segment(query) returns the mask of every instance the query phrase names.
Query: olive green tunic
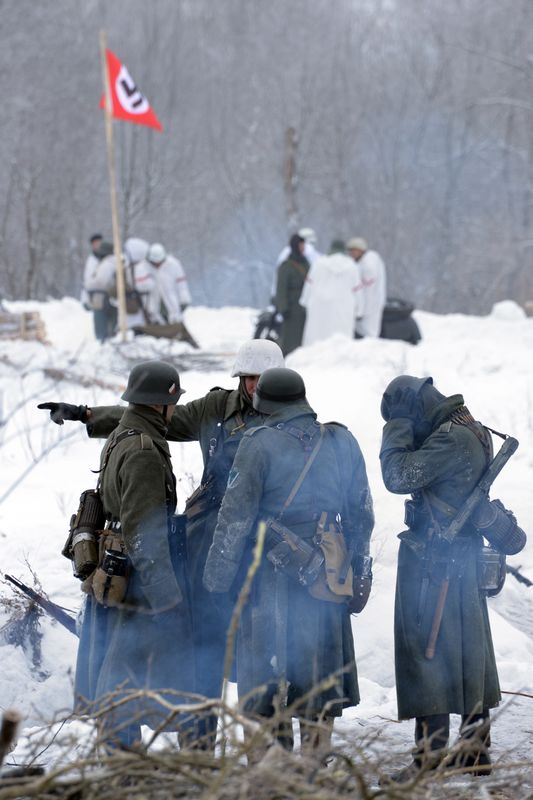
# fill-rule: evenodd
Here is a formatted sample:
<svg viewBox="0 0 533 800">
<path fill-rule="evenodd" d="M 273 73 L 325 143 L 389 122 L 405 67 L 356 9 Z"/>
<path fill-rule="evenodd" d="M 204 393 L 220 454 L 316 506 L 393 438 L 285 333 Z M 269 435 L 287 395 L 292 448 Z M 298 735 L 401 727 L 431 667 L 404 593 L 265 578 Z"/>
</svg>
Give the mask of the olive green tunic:
<svg viewBox="0 0 533 800">
<path fill-rule="evenodd" d="M 434 552 L 436 562 L 432 569 L 425 601 L 422 586 L 427 571 L 423 558 L 428 541 L 429 519 L 427 525 L 417 526 L 401 533 L 395 604 L 395 660 L 399 719 L 449 713 L 466 715 L 496 706 L 501 699 L 485 595 L 478 590 L 476 560 L 482 540 L 471 527 L 465 527 L 452 548 L 449 588 L 434 658 L 428 661 L 425 653 L 442 580 L 447 570 L 443 553 Z M 419 512 L 426 508 L 422 492 L 430 491 L 429 499 L 436 524 L 446 525 L 450 520 L 442 511 L 443 503 L 458 509 L 470 493 L 486 468 L 487 458 L 479 438 L 470 428 L 447 421 L 451 413 L 463 404 L 463 397 L 456 395 L 443 401 L 434 411 L 430 423 L 431 434 L 420 444 L 415 439 L 412 420 L 405 418 L 393 419 L 384 426 L 380 456 L 384 481 L 390 491 L 400 494 L 412 493 Z M 439 509 L 431 500 L 437 498 Z"/>
<path fill-rule="evenodd" d="M 279 682 L 289 681 L 287 704 L 295 703 L 295 715 L 308 717 L 324 712 L 328 716 L 340 716 L 343 707 L 356 705 L 359 701 L 353 638 L 347 606 L 313 598 L 305 587 L 274 568 L 263 553 L 263 561 L 255 581 L 252 598 L 243 611 L 238 635 L 237 674 L 239 696 L 243 698 L 252 693 L 249 707 L 266 716 Z M 204 583 L 214 593 L 227 591 L 246 569 L 259 519 L 279 514 L 306 462 L 319 430 L 315 414 L 304 400 L 270 416 L 270 425 L 245 434 L 236 454 L 205 569 Z M 294 522 L 289 526 L 301 537 L 312 541 L 320 512 L 342 513 L 347 538 L 355 537 L 358 552 L 366 552 L 373 523 L 372 505 L 363 457 L 353 436 L 343 426 L 329 424 L 322 445 L 302 485 L 287 511 Z M 297 702 L 322 680 L 335 673 L 334 686 L 316 693 L 302 705 Z M 294 430 L 301 432 L 301 440 L 294 435 Z M 267 691 L 257 688 L 266 683 Z M 301 442 L 309 442 L 306 450 Z"/>
</svg>

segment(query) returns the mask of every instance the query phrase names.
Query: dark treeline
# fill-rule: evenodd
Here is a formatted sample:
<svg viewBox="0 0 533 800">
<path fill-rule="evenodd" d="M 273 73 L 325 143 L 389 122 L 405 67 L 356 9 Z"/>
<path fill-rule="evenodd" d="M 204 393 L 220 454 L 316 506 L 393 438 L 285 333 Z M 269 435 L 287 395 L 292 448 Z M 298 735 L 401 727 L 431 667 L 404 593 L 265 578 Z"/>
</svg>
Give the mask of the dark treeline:
<svg viewBox="0 0 533 800">
<path fill-rule="evenodd" d="M 111 234 L 103 120 L 98 105 L 101 89 L 98 30 L 107 29 L 109 46 L 123 60 L 164 124 L 164 134 L 116 121 L 115 125 L 122 233 L 161 241 L 184 262 L 196 302 L 260 305 L 267 301 L 275 258 L 295 226 L 315 227 L 323 251 L 332 237 L 362 235 L 382 254 L 388 267 L 390 291 L 430 310 L 486 312 L 494 301 L 509 297 L 520 300 L 532 295 L 533 139 L 533 7 L 530 0 L 502 3 L 497 0 L 268 0 L 53 0 L 0 0 L 0 82 L 3 104 L 0 169 L 0 294 L 15 299 L 78 294 L 88 236 L 96 230 Z"/>
</svg>

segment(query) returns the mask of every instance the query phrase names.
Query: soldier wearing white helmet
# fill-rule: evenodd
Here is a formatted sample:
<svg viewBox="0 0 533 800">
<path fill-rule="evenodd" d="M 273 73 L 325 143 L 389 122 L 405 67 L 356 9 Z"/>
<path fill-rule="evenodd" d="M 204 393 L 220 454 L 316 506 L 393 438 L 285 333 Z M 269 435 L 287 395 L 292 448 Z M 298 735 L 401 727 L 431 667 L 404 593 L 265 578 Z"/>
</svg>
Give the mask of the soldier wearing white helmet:
<svg viewBox="0 0 533 800">
<path fill-rule="evenodd" d="M 233 389 L 212 388 L 205 396 L 177 406 L 168 426 L 167 441 L 199 441 L 204 461 L 204 469 L 200 485 L 186 503 L 187 525 L 187 568 L 190 585 L 193 627 L 192 657 L 195 662 L 195 692 L 211 698 L 220 696 L 227 630 L 233 606 L 232 597 L 224 595 L 213 597 L 203 586 L 202 579 L 205 563 L 216 525 L 218 513 L 236 451 L 245 432 L 259 425 L 269 424 L 268 417 L 253 409 L 253 397 L 260 375 L 269 368 L 285 366 L 283 356 L 278 344 L 268 340 L 253 340 L 243 343 L 237 353 L 230 375 L 240 378 L 238 386 Z M 65 419 L 86 422 L 89 436 L 99 438 L 107 437 L 118 424 L 123 411 L 121 406 L 94 407 L 78 406 L 62 403 L 45 403 L 54 422 L 61 425 Z M 213 746 L 216 732 L 216 716 L 210 714 L 203 720 L 198 733 L 200 745 Z"/>
<path fill-rule="evenodd" d="M 347 242 L 347 251 L 357 264 L 361 273 L 363 301 L 363 310 L 357 321 L 356 330 L 358 338 L 365 337 L 379 337 L 381 332 L 383 312 L 386 301 L 386 272 L 384 263 L 381 257 L 376 251 L 369 249 L 367 242 L 361 237 L 354 237 Z"/>
<path fill-rule="evenodd" d="M 161 324 L 182 322 L 183 312 L 191 302 L 191 298 L 184 269 L 180 261 L 168 253 L 162 243 L 152 243 L 147 249 L 146 257 L 136 266 L 136 271 L 148 283 L 151 276 L 152 287 L 145 304 L 148 319 L 144 321 L 155 324 Z"/>
</svg>

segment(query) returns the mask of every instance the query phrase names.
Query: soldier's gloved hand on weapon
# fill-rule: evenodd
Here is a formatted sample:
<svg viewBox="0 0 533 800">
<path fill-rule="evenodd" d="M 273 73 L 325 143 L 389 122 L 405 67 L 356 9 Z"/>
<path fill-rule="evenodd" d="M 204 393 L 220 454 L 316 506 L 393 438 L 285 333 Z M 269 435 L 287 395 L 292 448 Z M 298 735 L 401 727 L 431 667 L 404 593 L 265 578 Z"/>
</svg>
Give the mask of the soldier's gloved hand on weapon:
<svg viewBox="0 0 533 800">
<path fill-rule="evenodd" d="M 400 418 L 407 418 L 414 421 L 418 418 L 419 412 L 417 400 L 418 395 L 412 388 L 408 387 L 398 389 L 393 392 L 392 396 L 384 395 L 384 403 L 386 406 L 388 420 Z"/>
<path fill-rule="evenodd" d="M 65 420 L 78 421 L 86 423 L 88 419 L 88 410 L 86 405 L 76 405 L 59 402 L 45 402 L 37 405 L 38 409 L 50 410 L 50 417 L 53 422 L 59 425 L 63 425 Z"/>
</svg>

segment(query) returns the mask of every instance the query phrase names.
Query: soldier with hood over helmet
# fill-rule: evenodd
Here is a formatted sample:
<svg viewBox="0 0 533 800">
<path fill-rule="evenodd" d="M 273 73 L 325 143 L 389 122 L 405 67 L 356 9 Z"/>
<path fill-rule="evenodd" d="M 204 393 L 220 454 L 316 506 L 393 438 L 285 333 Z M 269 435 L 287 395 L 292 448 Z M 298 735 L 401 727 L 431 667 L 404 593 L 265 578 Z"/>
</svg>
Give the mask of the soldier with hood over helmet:
<svg viewBox="0 0 533 800">
<path fill-rule="evenodd" d="M 166 438 L 170 441 L 199 441 L 205 467 L 200 485 L 187 502 L 187 573 L 190 586 L 193 621 L 193 641 L 195 665 L 195 692 L 211 698 L 221 695 L 226 634 L 233 606 L 232 599 L 227 596 L 214 598 L 203 586 L 202 579 L 205 562 L 212 540 L 218 513 L 236 451 L 245 431 L 265 423 L 269 418 L 253 407 L 253 397 L 259 376 L 268 368 L 284 366 L 283 354 L 277 344 L 268 340 L 251 340 L 244 342 L 237 352 L 231 375 L 238 378 L 238 386 L 232 389 L 214 388 L 201 398 L 177 406 L 170 421 Z M 118 423 L 123 412 L 121 406 L 106 406 L 90 408 L 63 403 L 42 403 L 39 407 L 49 409 L 52 421 L 62 425 L 64 420 L 77 420 L 86 423 L 89 437 L 107 437 Z M 210 715 L 201 723 L 198 735 L 201 744 L 214 745 L 217 721 L 216 715 Z"/>
<path fill-rule="evenodd" d="M 412 500 L 406 503 L 406 530 L 399 534 L 400 541 L 395 608 L 395 661 L 399 720 L 415 718 L 415 749 L 413 763 L 391 776 L 392 781 L 403 782 L 411 780 L 422 770 L 436 768 L 445 758 L 449 735 L 449 713 L 461 715 L 461 751 L 453 765 L 472 768 L 470 774 L 481 775 L 490 773 L 490 708 L 497 706 L 501 698 L 486 601 L 486 593 L 478 587 L 478 558 L 483 540 L 473 521 L 468 521 L 450 545 L 440 535 L 471 493 L 492 459 L 492 442 L 488 429 L 473 419 L 460 394 L 446 397 L 437 390 L 432 379 L 404 375 L 392 380 L 382 398 L 381 411 L 385 422 L 380 457 L 384 482 L 390 492 L 412 495 Z M 434 652 L 428 645 L 432 637 L 444 580 L 448 581 L 442 618 Z M 516 526 L 510 540 L 499 543 L 505 553 L 514 553 L 523 547 L 525 536 Z"/>
<path fill-rule="evenodd" d="M 213 593 L 226 592 L 246 571 L 260 521 L 267 521 L 267 538 L 249 602 L 243 608 L 237 639 L 237 680 L 240 699 L 246 698 L 245 710 L 264 719 L 275 716 L 275 709 L 291 706 L 293 716 L 299 718 L 303 748 L 328 747 L 334 718 L 342 714 L 342 709 L 359 703 L 359 695 L 349 605 L 353 586 L 352 555 L 366 556 L 373 524 L 373 511 L 364 460 L 356 440 L 345 427 L 336 423 L 319 424 L 306 398 L 305 385 L 300 375 L 292 370 L 275 368 L 261 374 L 254 397 L 254 406 L 260 414 L 269 414 L 268 424 L 245 432 L 234 459 L 204 574 L 204 584 Z M 310 578 L 307 586 L 302 573 L 270 540 L 270 522 L 289 527 L 296 542 L 319 557 L 325 547 L 327 569 L 322 565 L 324 583 Z M 292 731 L 274 719 L 273 732 L 287 749 L 293 748 Z M 330 676 L 333 683 L 319 690 L 316 686 Z M 347 577 L 344 582 L 338 575 L 344 566 Z"/>
<path fill-rule="evenodd" d="M 274 304 L 282 319 L 282 325 L 280 339 L 280 346 L 285 356 L 301 345 L 306 313 L 299 301 L 307 274 L 309 270 L 309 260 L 304 256 L 305 239 L 297 233 L 290 238 L 290 253 L 287 259 L 280 264 L 277 271 L 277 280 Z"/>
</svg>

